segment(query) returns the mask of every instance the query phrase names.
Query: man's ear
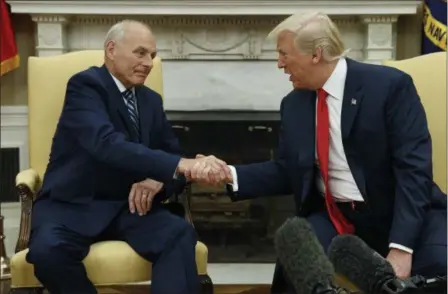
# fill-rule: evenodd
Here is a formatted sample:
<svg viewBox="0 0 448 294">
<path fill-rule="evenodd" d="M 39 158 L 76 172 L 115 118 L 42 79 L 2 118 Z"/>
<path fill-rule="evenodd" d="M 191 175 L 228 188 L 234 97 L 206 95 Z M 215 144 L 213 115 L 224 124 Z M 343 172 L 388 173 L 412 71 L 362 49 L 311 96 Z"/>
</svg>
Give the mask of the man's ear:
<svg viewBox="0 0 448 294">
<path fill-rule="evenodd" d="M 111 40 L 107 42 L 105 48 L 105 53 L 109 60 L 114 60 L 114 56 L 115 48 L 116 44 L 115 41 Z"/>
<path fill-rule="evenodd" d="M 312 62 L 313 64 L 317 64 L 321 61 L 322 57 L 322 51 L 321 47 L 317 47 L 313 55 L 312 56 Z"/>
</svg>

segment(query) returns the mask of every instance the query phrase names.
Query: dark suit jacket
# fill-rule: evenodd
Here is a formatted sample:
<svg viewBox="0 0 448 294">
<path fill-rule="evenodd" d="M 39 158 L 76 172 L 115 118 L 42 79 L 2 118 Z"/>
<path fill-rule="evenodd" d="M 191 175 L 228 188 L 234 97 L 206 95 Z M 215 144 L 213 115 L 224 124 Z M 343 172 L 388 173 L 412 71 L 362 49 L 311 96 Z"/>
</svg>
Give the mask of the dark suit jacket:
<svg viewBox="0 0 448 294">
<path fill-rule="evenodd" d="M 102 66 L 90 68 L 73 76 L 68 83 L 62 111 L 53 140 L 49 162 L 34 210 L 33 227 L 46 220 L 56 221 L 85 234 L 95 234 L 107 225 L 127 200 L 132 184 L 148 177 L 164 183 L 164 189 L 156 198 L 161 200 L 182 189 L 185 182 L 184 178 L 177 180 L 173 179 L 180 157 L 180 150 L 178 142 L 164 113 L 161 96 L 154 91 L 144 86 L 135 87 L 140 123 L 140 138 L 133 132 L 129 115 L 121 94 L 106 67 Z"/>
<path fill-rule="evenodd" d="M 425 215 L 432 204 L 446 207 L 446 197 L 432 181 L 432 160 L 431 141 L 424 110 L 410 75 L 393 68 L 361 63 L 347 59 L 347 71 L 341 121 L 341 130 L 344 149 L 349 166 L 361 193 L 374 217 L 390 232 L 390 241 L 414 249 Z M 234 201 L 262 196 L 289 194 L 294 194 L 298 215 L 305 216 L 311 212 L 317 197 L 311 197 L 315 188 L 315 115 L 316 95 L 314 91 L 293 90 L 281 102 L 281 119 L 282 125 L 279 144 L 279 156 L 275 161 L 236 166 L 239 187 L 237 193 L 231 193 L 231 197 Z"/>
</svg>

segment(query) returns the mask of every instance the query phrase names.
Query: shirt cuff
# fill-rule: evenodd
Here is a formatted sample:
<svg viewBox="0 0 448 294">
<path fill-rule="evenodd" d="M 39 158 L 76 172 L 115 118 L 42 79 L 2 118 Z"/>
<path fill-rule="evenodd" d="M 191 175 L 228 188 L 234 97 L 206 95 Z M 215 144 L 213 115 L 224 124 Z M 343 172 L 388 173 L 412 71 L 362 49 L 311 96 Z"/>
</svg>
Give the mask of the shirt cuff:
<svg viewBox="0 0 448 294">
<path fill-rule="evenodd" d="M 233 182 L 230 184 L 229 182 L 229 184 L 232 188 L 233 192 L 237 192 L 238 190 L 238 183 L 237 174 L 236 170 L 234 166 L 228 165 L 231 171 L 232 179 Z"/>
<path fill-rule="evenodd" d="M 413 250 L 409 248 L 402 245 L 401 245 L 394 243 L 390 243 L 389 246 L 389 248 L 393 248 L 401 250 L 407 252 L 411 254 L 413 254 Z"/>
<path fill-rule="evenodd" d="M 180 159 L 177 166 L 176 167 L 176 168 L 173 175 L 173 179 L 176 180 L 178 179 L 180 175 L 178 170 L 179 168 L 179 164 L 182 159 Z"/>
</svg>

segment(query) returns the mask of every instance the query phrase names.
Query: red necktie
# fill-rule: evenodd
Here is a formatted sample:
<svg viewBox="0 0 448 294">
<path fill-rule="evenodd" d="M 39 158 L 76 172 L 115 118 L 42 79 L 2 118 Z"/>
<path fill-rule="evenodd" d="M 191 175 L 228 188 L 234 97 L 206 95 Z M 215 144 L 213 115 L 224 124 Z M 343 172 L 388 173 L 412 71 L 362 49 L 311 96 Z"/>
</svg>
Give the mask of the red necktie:
<svg viewBox="0 0 448 294">
<path fill-rule="evenodd" d="M 318 89 L 317 116 L 317 152 L 320 169 L 324 181 L 325 189 L 325 202 L 331 220 L 339 234 L 351 234 L 354 232 L 354 228 L 343 215 L 337 206 L 331 193 L 329 186 L 329 179 L 328 175 L 329 165 L 329 141 L 330 135 L 329 114 L 326 99 L 328 94 L 322 89 Z"/>
</svg>

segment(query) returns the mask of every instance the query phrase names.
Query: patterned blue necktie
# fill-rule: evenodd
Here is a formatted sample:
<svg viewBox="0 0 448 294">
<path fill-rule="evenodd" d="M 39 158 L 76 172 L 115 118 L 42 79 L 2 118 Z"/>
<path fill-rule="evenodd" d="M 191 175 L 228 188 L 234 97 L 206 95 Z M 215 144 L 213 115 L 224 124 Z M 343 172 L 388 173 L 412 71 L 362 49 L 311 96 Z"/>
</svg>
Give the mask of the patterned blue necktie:
<svg viewBox="0 0 448 294">
<path fill-rule="evenodd" d="M 137 109 L 136 98 L 132 91 L 133 90 L 128 89 L 122 93 L 123 96 L 126 101 L 126 107 L 127 105 L 129 115 L 135 131 L 138 137 L 139 137 L 140 132 L 139 131 L 139 121 Z"/>
</svg>

